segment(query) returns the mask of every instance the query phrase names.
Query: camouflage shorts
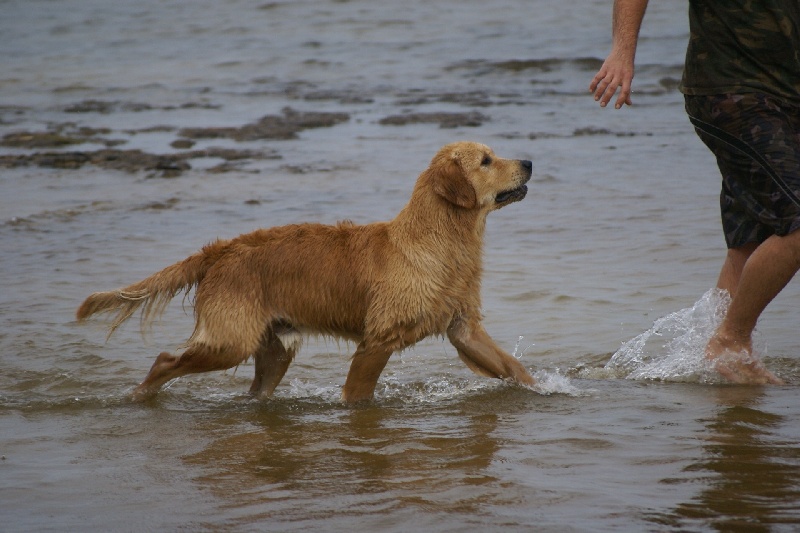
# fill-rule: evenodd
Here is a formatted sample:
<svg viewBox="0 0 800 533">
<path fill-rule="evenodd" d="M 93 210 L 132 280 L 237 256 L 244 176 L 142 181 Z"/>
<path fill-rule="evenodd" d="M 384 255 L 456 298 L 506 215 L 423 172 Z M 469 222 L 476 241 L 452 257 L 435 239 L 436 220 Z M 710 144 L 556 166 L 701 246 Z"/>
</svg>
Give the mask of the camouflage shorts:
<svg viewBox="0 0 800 533">
<path fill-rule="evenodd" d="M 723 228 L 728 248 L 736 248 L 751 242 L 761 243 L 773 234 L 783 236 L 800 228 L 800 106 L 764 94 L 755 93 L 706 96 L 685 96 L 686 110 L 699 136 L 715 155 L 722 175 L 722 188 L 720 199 Z"/>
</svg>

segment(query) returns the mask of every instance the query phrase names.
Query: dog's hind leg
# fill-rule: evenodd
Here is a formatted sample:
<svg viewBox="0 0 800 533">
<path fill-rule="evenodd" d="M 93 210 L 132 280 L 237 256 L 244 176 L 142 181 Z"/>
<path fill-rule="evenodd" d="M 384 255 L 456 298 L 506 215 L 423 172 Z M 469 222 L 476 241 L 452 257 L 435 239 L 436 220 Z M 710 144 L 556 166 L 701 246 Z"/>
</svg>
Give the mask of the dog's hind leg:
<svg viewBox="0 0 800 533">
<path fill-rule="evenodd" d="M 369 346 L 365 341 L 359 344 L 352 358 L 351 364 L 342 393 L 342 400 L 348 403 L 353 403 L 372 399 L 377 382 L 391 355 L 397 348 L 392 345 Z"/>
<path fill-rule="evenodd" d="M 133 399 L 139 401 L 144 400 L 155 395 L 164 384 L 171 380 L 188 374 L 199 373 L 217 370 L 226 370 L 240 364 L 246 356 L 234 352 L 208 348 L 207 346 L 195 344 L 189 346 L 185 352 L 179 356 L 164 352 L 158 355 L 148 374 L 142 382 L 133 392 Z"/>
<path fill-rule="evenodd" d="M 255 375 L 250 390 L 251 394 L 264 398 L 271 396 L 274 390 L 282 379 L 300 347 L 301 341 L 300 335 L 296 330 L 286 329 L 277 333 L 270 327 L 265 334 L 262 341 L 254 355 L 255 365 Z"/>
</svg>

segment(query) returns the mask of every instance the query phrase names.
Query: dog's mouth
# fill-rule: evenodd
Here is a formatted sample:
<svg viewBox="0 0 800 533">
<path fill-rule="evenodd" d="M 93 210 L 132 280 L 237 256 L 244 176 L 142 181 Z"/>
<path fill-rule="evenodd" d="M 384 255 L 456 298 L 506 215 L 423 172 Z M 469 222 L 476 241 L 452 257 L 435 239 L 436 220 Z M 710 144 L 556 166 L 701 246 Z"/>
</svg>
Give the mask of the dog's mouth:
<svg viewBox="0 0 800 533">
<path fill-rule="evenodd" d="M 522 185 L 514 189 L 509 190 L 501 192 L 496 196 L 495 200 L 497 204 L 504 204 L 522 200 L 526 196 L 528 189 L 527 185 Z"/>
</svg>

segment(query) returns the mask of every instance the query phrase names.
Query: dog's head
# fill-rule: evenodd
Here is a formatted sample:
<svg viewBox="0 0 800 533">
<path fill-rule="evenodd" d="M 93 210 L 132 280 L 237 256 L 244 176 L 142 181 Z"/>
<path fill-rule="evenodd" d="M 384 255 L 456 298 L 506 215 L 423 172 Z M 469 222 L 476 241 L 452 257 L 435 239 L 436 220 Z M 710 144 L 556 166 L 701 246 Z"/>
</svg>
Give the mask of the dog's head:
<svg viewBox="0 0 800 533">
<path fill-rule="evenodd" d="M 490 211 L 523 199 L 527 193 L 527 183 L 532 173 L 532 165 L 530 161 L 498 158 L 489 147 L 482 144 L 471 142 L 458 142 L 444 146 L 432 160 L 428 173 L 434 192 L 449 203 L 464 209 L 478 209 Z"/>
</svg>

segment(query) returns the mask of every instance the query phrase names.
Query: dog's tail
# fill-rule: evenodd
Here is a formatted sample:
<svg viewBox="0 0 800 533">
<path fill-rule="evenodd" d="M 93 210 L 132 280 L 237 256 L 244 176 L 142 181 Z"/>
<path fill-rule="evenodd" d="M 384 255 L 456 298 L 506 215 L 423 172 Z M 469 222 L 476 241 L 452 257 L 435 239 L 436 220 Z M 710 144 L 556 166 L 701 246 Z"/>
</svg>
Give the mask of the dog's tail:
<svg viewBox="0 0 800 533">
<path fill-rule="evenodd" d="M 161 315 L 169 302 L 178 294 L 184 291 L 188 292 L 200 283 L 209 269 L 225 254 L 230 241 L 219 240 L 206 246 L 199 252 L 154 274 L 143 280 L 124 288 L 112 291 L 92 293 L 81 305 L 75 314 L 78 320 L 83 320 L 97 313 L 108 312 L 116 312 L 108 334 L 109 338 L 116 329 L 142 307 L 141 324 L 143 330 L 156 318 Z"/>
</svg>

